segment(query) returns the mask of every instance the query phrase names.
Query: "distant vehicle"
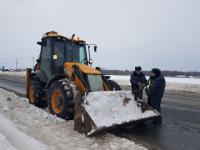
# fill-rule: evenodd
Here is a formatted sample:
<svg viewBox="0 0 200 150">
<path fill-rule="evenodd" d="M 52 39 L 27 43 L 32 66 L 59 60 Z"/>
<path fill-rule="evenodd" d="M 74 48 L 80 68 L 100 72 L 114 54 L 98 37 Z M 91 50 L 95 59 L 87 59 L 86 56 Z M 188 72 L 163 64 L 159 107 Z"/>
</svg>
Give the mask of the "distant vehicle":
<svg viewBox="0 0 200 150">
<path fill-rule="evenodd" d="M 7 67 L 3 66 L 2 67 L 1 71 L 10 71 Z"/>
</svg>

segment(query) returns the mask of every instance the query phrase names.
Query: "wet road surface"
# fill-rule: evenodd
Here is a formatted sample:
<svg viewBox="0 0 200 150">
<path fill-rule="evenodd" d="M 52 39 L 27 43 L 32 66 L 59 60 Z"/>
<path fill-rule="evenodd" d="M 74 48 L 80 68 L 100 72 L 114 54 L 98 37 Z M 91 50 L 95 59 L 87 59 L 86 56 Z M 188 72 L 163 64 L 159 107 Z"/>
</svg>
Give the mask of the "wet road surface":
<svg viewBox="0 0 200 150">
<path fill-rule="evenodd" d="M 112 131 L 113 133 L 117 135 L 134 141 L 145 146 L 150 149 L 154 150 L 158 149 L 175 150 L 200 150 L 200 95 L 196 94 L 186 93 L 166 92 L 165 96 L 164 96 L 162 104 L 162 108 L 163 124 L 161 125 L 155 125 L 150 122 L 147 122 L 143 124 L 128 128 Z M 15 78 L 5 77 L 0 76 L 0 87 L 2 87 L 16 92 L 19 94 L 25 95 L 25 88 L 23 80 L 19 80 Z"/>
</svg>

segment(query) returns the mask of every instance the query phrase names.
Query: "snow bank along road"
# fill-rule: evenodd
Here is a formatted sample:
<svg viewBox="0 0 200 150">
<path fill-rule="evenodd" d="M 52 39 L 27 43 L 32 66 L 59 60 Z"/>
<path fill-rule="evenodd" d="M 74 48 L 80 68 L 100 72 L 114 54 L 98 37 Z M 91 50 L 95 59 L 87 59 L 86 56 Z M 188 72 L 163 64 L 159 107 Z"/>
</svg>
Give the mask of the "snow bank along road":
<svg viewBox="0 0 200 150">
<path fill-rule="evenodd" d="M 86 137 L 73 130 L 73 121 L 68 121 L 68 122 L 50 114 L 45 110 L 40 109 L 33 106 L 29 104 L 26 98 L 20 97 L 15 95 L 15 94 L 2 89 L 0 89 L 0 150 L 31 150 L 35 149 L 40 150 L 64 150 L 68 149 L 75 150 L 86 150 L 90 149 L 105 150 L 117 150 L 126 149 L 130 150 L 134 149 L 139 150 L 145 150 L 146 148 L 135 143 L 127 139 L 118 137 L 112 134 L 107 133 L 99 135 L 95 137 L 91 138 Z"/>
<path fill-rule="evenodd" d="M 116 131 L 112 131 L 117 135 L 126 138 L 130 140 L 135 141 L 140 144 L 142 144 L 152 150 L 157 149 L 164 149 L 175 150 L 180 149 L 185 150 L 189 149 L 194 150 L 199 150 L 200 148 L 200 94 L 195 94 L 180 92 L 167 92 L 164 97 L 162 106 L 163 122 L 163 126 L 155 126 L 150 123 L 146 123 L 143 125 L 128 129 L 123 129 Z M 25 90 L 23 80 L 16 79 L 15 77 L 0 77 L 0 86 L 9 89 L 16 91 L 23 94 L 25 93 Z M 40 138 L 43 139 L 45 136 L 31 130 L 32 131 L 26 130 L 22 130 L 32 135 L 41 141 Z M 56 127 L 50 125 L 58 123 L 54 119 L 49 122 L 47 118 L 47 124 L 53 128 L 60 128 L 60 124 Z M 68 130 L 62 128 L 61 137 L 68 136 Z M 100 135 L 100 141 L 101 138 L 105 139 L 105 137 L 114 136 L 109 134 L 110 135 Z M 97 142 L 96 144 L 88 146 L 93 147 L 99 146 L 101 142 Z M 32 124 L 31 120 L 34 120 L 35 117 L 29 116 L 30 124 Z M 78 132 L 74 138 L 80 138 Z M 131 88 L 126 85 L 121 85 L 126 88 Z M 72 124 L 73 122 L 62 123 L 65 124 Z M 120 80 L 114 79 L 121 84 Z M 31 105 L 25 104 L 27 105 L 33 109 Z M 36 119 L 36 122 L 40 122 L 40 121 Z M 42 115 L 39 112 L 38 116 Z M 44 143 L 48 145 L 48 141 L 47 144 L 44 140 Z M 40 109 L 34 108 L 38 111 Z M 109 143 L 104 145 L 110 145 Z M 44 130 L 43 127 L 40 129 Z M 47 114 L 46 114 L 48 116 L 52 116 Z M 62 143 L 61 141 L 57 143 Z"/>
</svg>

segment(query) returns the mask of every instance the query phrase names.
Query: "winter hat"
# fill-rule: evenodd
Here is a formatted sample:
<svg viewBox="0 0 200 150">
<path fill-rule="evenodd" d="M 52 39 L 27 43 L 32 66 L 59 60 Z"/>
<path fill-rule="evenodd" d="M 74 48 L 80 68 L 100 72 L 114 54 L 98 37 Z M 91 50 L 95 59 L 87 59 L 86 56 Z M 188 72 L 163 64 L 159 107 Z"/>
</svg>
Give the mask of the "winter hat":
<svg viewBox="0 0 200 150">
<path fill-rule="evenodd" d="M 161 74 L 161 70 L 157 68 L 153 68 L 152 71 L 156 76 L 162 75 Z"/>
<path fill-rule="evenodd" d="M 141 66 L 136 66 L 135 69 L 135 71 L 141 71 L 142 70 Z"/>
</svg>

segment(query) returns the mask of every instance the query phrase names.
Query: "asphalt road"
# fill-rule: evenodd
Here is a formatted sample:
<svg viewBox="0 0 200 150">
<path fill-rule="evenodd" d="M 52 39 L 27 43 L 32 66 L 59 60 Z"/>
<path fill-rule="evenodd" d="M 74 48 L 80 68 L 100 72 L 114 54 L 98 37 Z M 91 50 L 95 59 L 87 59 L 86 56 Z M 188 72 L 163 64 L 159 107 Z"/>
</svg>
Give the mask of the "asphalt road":
<svg viewBox="0 0 200 150">
<path fill-rule="evenodd" d="M 163 123 L 161 126 L 152 124 L 151 122 L 147 122 L 143 124 L 129 128 L 112 131 L 115 134 L 121 137 L 127 138 L 127 139 L 135 141 L 135 142 L 143 145 L 150 149 L 154 150 L 158 149 L 175 150 L 200 150 L 200 95 L 196 94 L 188 93 L 166 92 L 162 104 L 162 109 Z M 24 80 L 13 77 L 0 76 L 0 87 L 10 90 L 22 95 L 25 95 L 25 91 Z"/>
</svg>

